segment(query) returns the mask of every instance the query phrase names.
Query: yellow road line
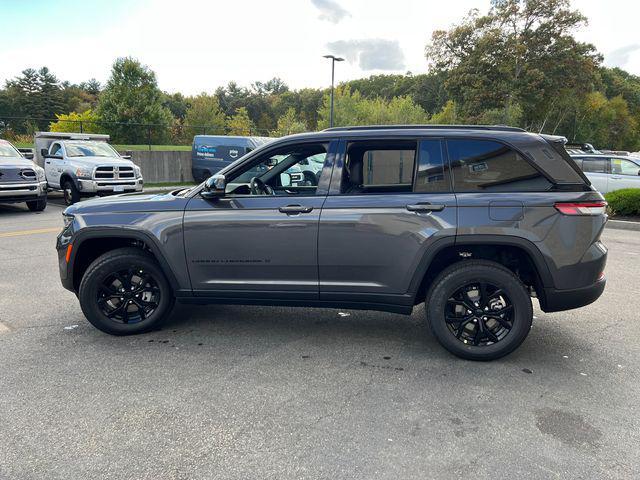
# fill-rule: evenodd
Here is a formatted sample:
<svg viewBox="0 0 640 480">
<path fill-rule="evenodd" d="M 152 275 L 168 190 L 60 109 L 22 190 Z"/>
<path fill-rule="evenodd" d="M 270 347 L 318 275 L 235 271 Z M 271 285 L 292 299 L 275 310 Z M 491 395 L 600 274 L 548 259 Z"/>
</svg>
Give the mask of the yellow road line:
<svg viewBox="0 0 640 480">
<path fill-rule="evenodd" d="M 16 231 L 10 232 L 0 233 L 0 238 L 9 237 L 29 235 L 36 234 L 49 233 L 58 232 L 62 229 L 59 227 L 52 228 L 47 228 L 28 230 Z"/>
</svg>

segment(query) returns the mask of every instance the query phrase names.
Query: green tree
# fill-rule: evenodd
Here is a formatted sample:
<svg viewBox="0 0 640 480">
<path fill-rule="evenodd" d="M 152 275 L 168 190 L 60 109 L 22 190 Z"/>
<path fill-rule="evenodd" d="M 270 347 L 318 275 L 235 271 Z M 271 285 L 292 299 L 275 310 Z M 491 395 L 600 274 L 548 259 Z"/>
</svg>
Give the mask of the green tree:
<svg viewBox="0 0 640 480">
<path fill-rule="evenodd" d="M 601 58 L 592 45 L 577 41 L 572 34 L 575 29 L 586 24 L 586 17 L 570 8 L 569 0 L 494 0 L 488 13 L 482 16 L 476 9 L 459 24 L 448 31 L 435 31 L 426 50 L 426 56 L 436 71 L 447 72 L 446 88 L 459 107 L 463 116 L 473 122 L 478 121 L 486 110 L 508 109 L 517 104 L 522 110 L 521 125 L 536 130 L 544 130 L 552 124 L 551 119 L 560 116 L 564 106 L 555 100 L 569 96 L 580 96 L 592 90 L 598 79 L 598 68 Z"/>
<path fill-rule="evenodd" d="M 105 133 L 105 129 L 100 126 L 98 115 L 91 110 L 87 110 L 81 113 L 73 112 L 66 114 L 57 114 L 56 116 L 58 120 L 49 124 L 49 130 L 53 132 L 65 132 L 72 133 L 76 132 L 91 133 Z"/>
<path fill-rule="evenodd" d="M 277 124 L 277 129 L 271 132 L 271 136 L 276 136 L 276 137 L 305 132 L 307 128 L 303 121 L 300 120 L 294 108 L 289 108 L 284 115 L 279 118 Z"/>
<path fill-rule="evenodd" d="M 169 136 L 172 119 L 171 113 L 162 103 L 162 92 L 158 89 L 155 73 L 135 59 L 127 57 L 117 59 L 113 65 L 110 77 L 100 97 L 97 112 L 112 136 L 112 140 L 119 143 L 131 143 L 146 142 L 149 135 L 152 142 L 165 142 Z M 139 124 L 153 124 L 152 129 Z"/>
<path fill-rule="evenodd" d="M 228 118 L 227 123 L 227 129 L 229 135 L 240 135 L 245 136 L 254 134 L 254 126 L 245 107 L 240 107 L 235 114 Z"/>
<path fill-rule="evenodd" d="M 220 107 L 219 102 L 217 97 L 202 93 L 199 95 L 188 99 L 189 106 L 186 112 L 185 119 L 185 124 L 189 126 L 207 126 L 207 131 L 213 134 L 222 134 L 225 126 L 225 116 Z"/>
</svg>

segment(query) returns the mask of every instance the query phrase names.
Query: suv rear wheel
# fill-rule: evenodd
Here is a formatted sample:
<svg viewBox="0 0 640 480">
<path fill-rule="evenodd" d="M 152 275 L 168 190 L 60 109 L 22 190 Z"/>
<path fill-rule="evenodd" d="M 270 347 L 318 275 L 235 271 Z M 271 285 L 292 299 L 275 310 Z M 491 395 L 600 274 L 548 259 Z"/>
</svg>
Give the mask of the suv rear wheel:
<svg viewBox="0 0 640 480">
<path fill-rule="evenodd" d="M 427 296 L 426 305 L 427 318 L 431 331 L 443 347 L 459 357 L 472 360 L 492 360 L 508 354 L 518 347 L 525 339 L 531 328 L 533 313 L 531 301 L 528 293 L 521 281 L 510 271 L 499 264 L 488 261 L 463 261 L 446 268 L 434 281 Z"/>
<path fill-rule="evenodd" d="M 79 299 L 82 310 L 86 317 L 96 328 L 113 335 L 126 335 L 146 332 L 159 326 L 169 315 L 175 300 L 172 290 L 157 262 L 151 256 L 136 248 L 121 248 L 104 254 L 96 259 L 88 268 L 82 279 L 79 290 Z"/>
</svg>

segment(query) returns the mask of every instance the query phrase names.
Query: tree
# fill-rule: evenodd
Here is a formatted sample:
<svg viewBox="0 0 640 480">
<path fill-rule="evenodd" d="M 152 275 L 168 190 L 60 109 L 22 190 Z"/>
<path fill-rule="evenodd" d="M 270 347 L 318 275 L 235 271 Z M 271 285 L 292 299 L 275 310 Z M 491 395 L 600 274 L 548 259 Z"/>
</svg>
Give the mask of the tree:
<svg viewBox="0 0 640 480">
<path fill-rule="evenodd" d="M 207 130 L 213 133 L 222 134 L 225 124 L 225 116 L 220 107 L 217 96 L 211 96 L 201 92 L 199 96 L 188 98 L 189 107 L 186 112 L 185 119 L 185 124 L 191 126 L 208 126 Z"/>
<path fill-rule="evenodd" d="M 298 116 L 294 108 L 289 108 L 284 115 L 279 118 L 277 124 L 277 129 L 271 132 L 271 136 L 276 136 L 276 137 L 288 135 L 296 133 L 301 133 L 307 131 L 307 128 L 304 122 L 300 121 Z"/>
<path fill-rule="evenodd" d="M 447 72 L 446 88 L 460 108 L 462 115 L 472 121 L 479 119 L 485 110 L 508 109 L 517 104 L 522 110 L 521 125 L 536 130 L 543 130 L 551 124 L 550 119 L 562 115 L 562 108 L 556 100 L 570 96 L 580 96 L 592 90 L 597 80 L 598 66 L 602 59 L 592 45 L 577 41 L 572 35 L 573 29 L 586 24 L 586 18 L 577 11 L 571 10 L 569 0 L 493 0 L 488 14 L 481 16 L 476 9 L 459 24 L 448 31 L 435 31 L 426 50 L 426 56 L 435 70 Z"/>
<path fill-rule="evenodd" d="M 135 59 L 127 57 L 117 59 L 113 65 L 111 75 L 100 97 L 97 112 L 112 136 L 112 140 L 121 143 L 131 143 L 146 142 L 149 135 L 152 142 L 165 142 L 170 132 L 169 128 L 172 123 L 172 114 L 162 103 L 162 92 L 158 89 L 155 73 Z M 153 124 L 152 128 L 140 124 Z"/>
<path fill-rule="evenodd" d="M 253 124 L 250 119 L 246 107 L 240 107 L 235 114 L 228 118 L 227 124 L 228 134 L 231 135 L 239 135 L 246 136 L 255 133 Z"/>
<path fill-rule="evenodd" d="M 58 120 L 49 124 L 49 130 L 53 132 L 65 132 L 72 133 L 76 132 L 91 133 L 105 133 L 105 129 L 100 126 L 98 115 L 91 110 L 87 110 L 81 113 L 73 112 L 66 114 L 60 114 L 56 115 Z"/>
</svg>

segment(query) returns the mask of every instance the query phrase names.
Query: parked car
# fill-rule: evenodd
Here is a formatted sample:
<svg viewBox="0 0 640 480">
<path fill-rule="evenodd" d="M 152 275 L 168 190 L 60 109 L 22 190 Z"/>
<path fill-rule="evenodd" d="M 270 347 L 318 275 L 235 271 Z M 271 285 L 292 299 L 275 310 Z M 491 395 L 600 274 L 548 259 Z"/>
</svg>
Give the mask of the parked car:
<svg viewBox="0 0 640 480">
<path fill-rule="evenodd" d="M 594 302 L 604 290 L 607 249 L 599 239 L 607 219 L 604 200 L 564 150 L 564 138 L 528 133 L 514 127 L 342 127 L 282 138 L 251 152 L 200 185 L 159 195 L 127 195 L 75 205 L 64 210 L 65 225 L 56 242 L 63 286 L 76 293 L 85 316 L 95 327 L 114 335 L 142 333 L 155 328 L 167 317 L 176 299 L 182 302 L 306 306 L 380 310 L 409 314 L 423 301 L 431 331 L 443 346 L 460 357 L 478 360 L 496 359 L 516 349 L 528 334 L 533 319 L 531 296 L 537 297 L 545 313 L 580 307 Z M 324 159 L 318 185 L 291 185 L 286 171 L 312 157 Z"/>
<path fill-rule="evenodd" d="M 140 168 L 133 163 L 130 158 L 122 156 L 108 143 L 109 135 L 44 132 L 37 132 L 35 136 L 36 153 L 40 162 L 44 167 L 48 184 L 51 189 L 63 191 L 66 205 L 75 204 L 81 197 L 131 192 L 139 192 L 143 190 L 143 180 Z"/>
<path fill-rule="evenodd" d="M 246 154 L 262 145 L 274 140 L 273 138 L 267 137 L 243 136 L 195 135 L 192 146 L 192 176 L 198 181 L 203 181 Z"/>
<path fill-rule="evenodd" d="M 32 161 L 33 155 L 28 153 L 24 155 L 9 142 L 0 139 L 0 203 L 20 203 L 25 202 L 30 211 L 41 211 L 45 209 L 47 204 L 47 184 L 44 170 Z"/>
<path fill-rule="evenodd" d="M 613 191 L 626 188 L 640 188 L 640 157 L 626 156 L 615 156 L 603 154 L 595 155 L 586 155 L 572 155 L 573 159 L 582 170 L 596 189 L 603 194 Z"/>
</svg>

